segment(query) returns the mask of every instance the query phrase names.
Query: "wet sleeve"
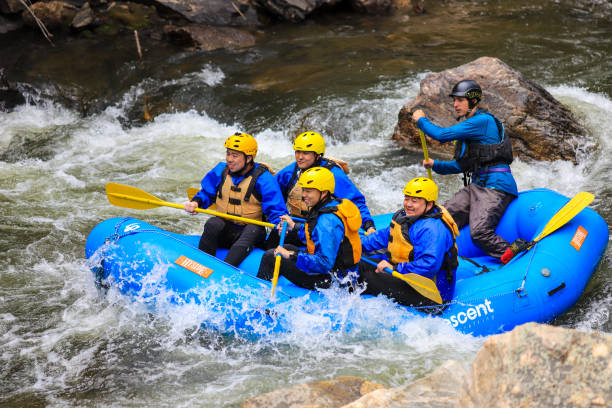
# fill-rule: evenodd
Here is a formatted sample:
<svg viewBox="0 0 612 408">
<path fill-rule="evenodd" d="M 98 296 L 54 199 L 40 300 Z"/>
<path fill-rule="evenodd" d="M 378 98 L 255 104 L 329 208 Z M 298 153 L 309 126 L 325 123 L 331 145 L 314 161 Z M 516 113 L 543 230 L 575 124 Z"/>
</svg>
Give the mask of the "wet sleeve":
<svg viewBox="0 0 612 408">
<path fill-rule="evenodd" d="M 295 163 L 292 163 L 281 170 L 274 176 L 276 180 L 279 185 L 281 192 L 285 200 L 286 200 L 289 190 L 289 184 L 291 177 L 293 173 L 293 170 Z"/>
<path fill-rule="evenodd" d="M 206 209 L 215 202 L 218 188 L 222 178 L 222 174 L 226 164 L 225 162 L 219 162 L 213 169 L 209 171 L 201 181 L 201 190 L 192 199 L 198 203 L 198 207 Z"/>
<path fill-rule="evenodd" d="M 368 235 L 361 235 L 362 251 L 365 253 L 387 248 L 389 241 L 390 226 L 380 229 Z"/>
<path fill-rule="evenodd" d="M 288 214 L 288 212 L 278 184 L 276 180 L 270 172 L 266 171 L 259 176 L 255 187 L 261 196 L 262 209 L 266 217 L 267 222 L 277 224 L 280 222 L 280 216 Z"/>
<path fill-rule="evenodd" d="M 401 274 L 414 273 L 430 278 L 433 278 L 435 274 L 439 271 L 442 265 L 445 253 L 449 250 L 449 239 L 450 233 L 440 220 L 428 219 L 430 220 L 422 220 L 412 226 L 410 232 L 414 248 L 413 250 L 414 260 L 408 263 L 401 263 L 397 265 L 396 270 Z"/>
<path fill-rule="evenodd" d="M 311 274 L 319 274 L 328 273 L 332 269 L 339 251 L 340 245 L 344 237 L 344 227 L 341 220 L 336 216 L 332 214 L 321 214 L 318 220 L 312 236 L 315 247 L 314 255 L 306 252 L 299 252 L 297 259 L 296 266 L 305 272 Z"/>
<path fill-rule="evenodd" d="M 365 230 L 368 226 L 373 226 L 373 220 L 370 212 L 367 206 L 365 197 L 343 171 L 340 167 L 335 167 L 332 169 L 335 179 L 335 190 L 334 195 L 339 198 L 345 198 L 353 202 L 359 209 L 362 219 L 362 225 Z"/>
</svg>

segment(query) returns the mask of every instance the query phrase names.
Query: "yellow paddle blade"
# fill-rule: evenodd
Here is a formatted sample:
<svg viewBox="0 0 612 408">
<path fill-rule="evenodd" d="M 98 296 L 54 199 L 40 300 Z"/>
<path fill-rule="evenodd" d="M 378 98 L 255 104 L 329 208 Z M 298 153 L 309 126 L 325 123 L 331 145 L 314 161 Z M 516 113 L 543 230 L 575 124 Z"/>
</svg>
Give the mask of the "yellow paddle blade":
<svg viewBox="0 0 612 408">
<path fill-rule="evenodd" d="M 535 243 L 553 232 L 568 222 L 581 211 L 589 205 L 594 199 L 594 195 L 588 192 L 580 192 L 575 196 L 554 215 L 541 232 L 534 240 Z"/>
<path fill-rule="evenodd" d="M 403 280 L 407 283 L 413 288 L 420 294 L 425 297 L 437 303 L 438 304 L 442 304 L 443 301 L 436 285 L 431 279 L 415 273 L 401 274 L 396 271 L 393 271 L 392 276 Z"/>
<path fill-rule="evenodd" d="M 196 194 L 200 191 L 200 189 L 192 187 L 189 187 L 187 190 L 187 195 L 190 201 L 191 201 Z"/>
<path fill-rule="evenodd" d="M 187 190 L 187 195 L 190 201 L 192 201 L 195 196 L 200 190 L 200 189 L 192 187 L 189 187 Z M 217 204 L 213 203 L 206 209 L 211 210 L 216 210 L 216 205 Z"/>
<path fill-rule="evenodd" d="M 106 191 L 107 197 L 110 203 L 116 206 L 134 209 L 151 209 L 166 205 L 166 203 L 158 198 L 144 191 L 134 187 L 110 182 L 106 186 Z"/>
</svg>

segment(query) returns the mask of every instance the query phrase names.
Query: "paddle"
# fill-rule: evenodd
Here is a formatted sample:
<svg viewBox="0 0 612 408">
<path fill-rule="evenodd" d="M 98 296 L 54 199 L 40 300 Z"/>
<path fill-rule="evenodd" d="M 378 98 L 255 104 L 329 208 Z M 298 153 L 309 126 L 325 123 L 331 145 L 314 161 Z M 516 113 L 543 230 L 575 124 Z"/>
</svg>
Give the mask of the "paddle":
<svg viewBox="0 0 612 408">
<path fill-rule="evenodd" d="M 540 234 L 532 241 L 534 244 L 550 234 L 568 222 L 591 203 L 594 199 L 594 195 L 588 192 L 580 192 L 575 196 L 556 213 L 546 225 Z"/>
<path fill-rule="evenodd" d="M 571 200 L 555 213 L 535 239 L 529 242 L 522 242 L 523 247 L 516 251 L 515 255 L 521 252 L 525 252 L 529 250 L 541 240 L 555 231 L 564 225 L 577 215 L 581 211 L 589 205 L 594 199 L 594 195 L 588 192 L 580 192 L 574 196 Z M 506 265 L 506 266 L 520 257 L 514 256 Z"/>
<path fill-rule="evenodd" d="M 193 187 L 189 187 L 187 190 L 187 194 L 190 201 L 191 201 L 196 194 L 201 190 Z M 300 222 L 305 222 L 307 221 L 303 218 L 296 217 L 292 216 L 291 218 L 295 221 Z M 208 207 L 208 209 L 215 209 L 215 202 Z"/>
<path fill-rule="evenodd" d="M 401 274 L 396 271 L 393 271 L 388 268 L 384 268 L 385 272 L 391 273 L 395 277 L 403 280 L 423 296 L 439 304 L 442 304 L 442 299 L 436 284 L 431 279 L 415 273 Z M 363 257 L 360 259 L 367 263 L 376 266 L 379 264 L 367 258 Z"/>
<path fill-rule="evenodd" d="M 280 253 L 276 255 L 276 256 L 273 274 L 271 293 L 271 297 L 273 298 L 275 293 L 275 289 L 277 285 L 279 276 L 281 257 Z M 282 226 L 279 244 L 282 247 L 284 244 L 285 237 L 286 235 L 287 221 L 283 221 Z"/>
<path fill-rule="evenodd" d="M 107 183 L 106 188 L 107 197 L 110 203 L 116 206 L 134 209 L 150 209 L 164 206 L 173 208 L 184 209 L 183 205 L 167 202 L 160 199 L 144 191 L 134 187 L 115 183 Z M 275 224 L 250 219 L 233 215 L 227 214 L 205 209 L 196 208 L 195 211 L 233 220 L 274 228 Z"/>
<path fill-rule="evenodd" d="M 423 150 L 424 154 L 424 157 L 425 161 L 429 160 L 428 151 L 425 136 L 422 130 L 419 129 L 419 132 Z M 427 168 L 428 178 L 432 180 L 433 181 L 431 168 Z"/>
</svg>

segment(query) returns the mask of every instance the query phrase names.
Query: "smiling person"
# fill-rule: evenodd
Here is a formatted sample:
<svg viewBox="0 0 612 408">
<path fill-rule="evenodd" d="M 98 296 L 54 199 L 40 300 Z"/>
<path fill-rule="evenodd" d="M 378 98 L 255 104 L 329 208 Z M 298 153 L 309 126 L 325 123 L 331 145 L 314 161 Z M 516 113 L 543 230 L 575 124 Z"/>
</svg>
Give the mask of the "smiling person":
<svg viewBox="0 0 612 408">
<path fill-rule="evenodd" d="M 482 98 L 482 89 L 474 80 L 462 80 L 454 86 L 449 96 L 453 98 L 453 104 L 459 123 L 446 128 L 439 127 L 428 120 L 422 110 L 416 110 L 411 117 L 425 134 L 442 143 L 457 140 L 453 161 L 423 160 L 423 167 L 431 168 L 438 174 L 454 174 L 463 173 L 464 187 L 444 204 L 460 228 L 468 224 L 473 242 L 487 254 L 506 263 L 512 258 L 513 254 L 507 241 L 494 232 L 508 205 L 518 194 L 516 182 L 511 172 L 510 165 L 513 160 L 512 146 L 509 137 L 505 137 L 503 124 L 478 104 Z"/>
<path fill-rule="evenodd" d="M 386 255 L 374 266 L 363 261 L 359 263 L 359 282 L 366 285 L 363 294 L 377 295 L 383 294 L 406 306 L 433 306 L 437 304 L 420 294 L 407 283 L 385 271 L 385 267 L 401 274 L 414 273 L 432 279 L 436 284 L 444 303 L 452 299 L 455 285 L 455 274 L 458 263 L 455 239 L 459 232 L 452 218 L 442 206 L 436 204 L 438 193 L 438 186 L 429 178 L 415 178 L 407 183 L 403 190 L 404 196 L 403 207 L 394 214 L 389 226 L 361 238 L 363 253 L 386 250 Z M 431 310 L 437 312 L 442 311 L 439 307 Z"/>
<path fill-rule="evenodd" d="M 184 204 L 185 212 L 194 213 L 195 208 L 208 208 L 212 203 L 216 204 L 216 211 L 258 221 L 265 221 L 275 224 L 279 222 L 281 216 L 288 213 L 278 184 L 266 166 L 254 161 L 257 151 L 257 141 L 250 135 L 238 132 L 231 136 L 225 141 L 226 155 L 226 162 L 221 162 L 205 175 L 201 182 L 202 188 L 191 201 Z M 206 221 L 199 245 L 199 249 L 215 257 L 218 246 L 229 248 L 225 262 L 238 267 L 254 247 L 264 244 L 266 233 L 265 227 L 244 222 L 232 221 L 219 217 L 212 217 Z"/>
<path fill-rule="evenodd" d="M 308 131 L 297 136 L 293 145 L 296 161 L 282 169 L 275 176 L 279 184 L 290 215 L 302 218 L 307 214 L 308 208 L 302 199 L 301 188 L 297 182 L 303 172 L 314 167 L 325 167 L 333 173 L 335 180 L 335 197 L 347 199 L 354 203 L 359 209 L 362 219 L 362 228 L 369 233 L 375 230 L 375 226 L 364 196 L 347 176 L 343 167 L 344 163 L 336 159 L 324 157 L 325 149 L 325 141 L 318 132 Z M 295 230 L 289 232 L 285 238 L 285 242 L 299 245 L 300 243 Z M 278 245 L 279 239 L 278 234 L 270 234 L 266 247 L 272 248 Z"/>
<path fill-rule="evenodd" d="M 279 273 L 298 286 L 313 290 L 330 286 L 333 275 L 342 280 L 350 273 L 355 274 L 361 254 L 359 231 L 362 221 L 359 209 L 350 200 L 337 198 L 334 194 L 335 188 L 334 174 L 328 169 L 321 167 L 313 167 L 302 173 L 298 181 L 304 203 L 309 209 L 306 215 L 306 224 L 296 223 L 288 216 L 281 216 L 282 221 L 287 221 L 287 229 L 296 231 L 301 244 L 306 243 L 306 251 L 302 251 L 298 246 L 287 244 L 269 250 L 263 255 L 257 276 L 262 279 L 271 280 L 273 275 L 275 255 L 282 256 Z"/>
</svg>

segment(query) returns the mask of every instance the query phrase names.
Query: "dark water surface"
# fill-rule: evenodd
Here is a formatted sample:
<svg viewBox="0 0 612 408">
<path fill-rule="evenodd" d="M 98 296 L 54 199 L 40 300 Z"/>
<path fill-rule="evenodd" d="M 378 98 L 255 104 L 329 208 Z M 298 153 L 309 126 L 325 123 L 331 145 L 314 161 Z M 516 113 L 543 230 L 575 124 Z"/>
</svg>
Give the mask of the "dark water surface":
<svg viewBox="0 0 612 408">
<path fill-rule="evenodd" d="M 578 166 L 568 162 L 512 164 L 520 190 L 545 186 L 570 196 L 587 189 L 597 195 L 592 207 L 610 223 L 612 218 L 610 179 L 612 139 L 612 23 L 579 10 L 573 2 L 467 1 L 428 5 L 428 13 L 418 17 L 397 16 L 369 17 L 341 14 L 325 16 L 297 25 L 278 25 L 259 32 L 257 46 L 239 51 L 188 52 L 141 37 L 145 61 L 139 63 L 132 34 L 115 40 L 69 39 L 52 48 L 37 33 L 0 35 L 0 65 L 12 81 L 30 85 L 32 103 L 0 116 L 0 406 L 239 406 L 245 398 L 295 383 L 353 375 L 394 387 L 423 376 L 451 357 L 469 364 L 483 340 L 458 334 L 437 319 L 422 319 L 393 329 L 399 311 L 383 300 L 367 303 L 354 298 L 337 304 L 339 312 L 384 316 L 382 327 L 359 321 L 365 329 L 342 334 L 326 329 L 323 315 L 296 307 L 295 320 L 304 324 L 290 334 L 256 341 L 224 336 L 197 328 L 206 313 L 195 307 L 161 308 L 151 315 L 142 301 L 131 302 L 113 291 L 100 298 L 83 255 L 84 241 L 95 224 L 112 216 L 132 216 L 179 233 L 200 233 L 204 218 L 184 216 L 179 210 L 161 209 L 138 212 L 110 206 L 103 188 L 110 181 L 137 186 L 168 201 L 183 203 L 187 186 L 196 186 L 205 172 L 223 158 L 223 140 L 237 129 L 256 135 L 260 146 L 258 159 L 278 169 L 292 161 L 291 138 L 300 130 L 315 129 L 327 136 L 329 153 L 351 163 L 351 177 L 365 194 L 373 213 L 391 212 L 400 206 L 402 185 L 422 172 L 419 155 L 402 151 L 389 140 L 401 106 L 416 96 L 423 75 L 454 67 L 484 56 L 497 57 L 543 86 L 572 109 L 593 134 L 598 147 L 591 153 L 577 152 Z M 553 324 L 580 329 L 611 332 L 612 281 L 609 248 L 579 304 Z M 461 186 L 458 176 L 439 176 L 442 202 Z M 142 116 L 145 101 L 155 120 L 147 123 Z M 329 303 L 339 302 L 332 292 Z"/>
</svg>

